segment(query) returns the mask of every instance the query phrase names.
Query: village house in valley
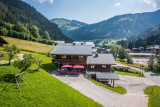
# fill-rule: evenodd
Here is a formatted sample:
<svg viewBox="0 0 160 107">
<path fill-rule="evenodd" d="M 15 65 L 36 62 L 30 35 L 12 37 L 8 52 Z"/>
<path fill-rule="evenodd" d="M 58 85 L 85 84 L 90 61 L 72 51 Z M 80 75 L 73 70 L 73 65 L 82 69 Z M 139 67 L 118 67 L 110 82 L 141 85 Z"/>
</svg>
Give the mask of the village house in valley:
<svg viewBox="0 0 160 107">
<path fill-rule="evenodd" d="M 71 66 L 80 65 L 85 67 L 82 69 L 78 69 L 82 72 L 86 73 L 92 77 L 94 79 L 100 81 L 105 81 L 119 79 L 118 74 L 114 73 L 114 71 L 111 66 L 112 65 L 116 65 L 115 59 L 114 59 L 112 54 L 99 54 L 98 52 L 94 53 L 92 50 L 92 47 L 93 46 L 82 43 L 59 43 L 53 50 L 51 53 L 52 56 L 56 56 L 55 57 L 52 61 L 53 63 L 57 65 L 58 68 L 60 68 L 64 65 L 73 65 Z M 71 71 L 75 68 L 66 68 L 70 71 Z"/>
</svg>

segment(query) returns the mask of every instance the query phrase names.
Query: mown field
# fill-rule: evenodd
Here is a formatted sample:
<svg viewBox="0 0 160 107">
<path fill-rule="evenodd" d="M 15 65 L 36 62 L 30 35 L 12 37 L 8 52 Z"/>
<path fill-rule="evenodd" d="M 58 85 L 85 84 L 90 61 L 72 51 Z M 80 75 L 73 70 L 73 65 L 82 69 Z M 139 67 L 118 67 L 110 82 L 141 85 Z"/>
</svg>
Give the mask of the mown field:
<svg viewBox="0 0 160 107">
<path fill-rule="evenodd" d="M 29 41 L 19 39 L 3 36 L 1 37 L 6 40 L 9 44 L 10 45 L 11 45 L 15 44 L 17 47 L 23 49 L 21 50 L 25 50 L 33 52 L 41 53 L 45 53 L 45 54 L 49 52 L 50 53 L 53 49 L 54 48 L 53 45 L 48 45 L 40 43 Z"/>
<path fill-rule="evenodd" d="M 43 67 L 39 70 L 41 71 L 37 71 L 37 66 L 33 65 L 25 72 L 31 84 L 31 87 L 27 82 L 26 78 L 21 78 L 20 89 L 21 87 L 21 95 L 18 88 L 15 83 L 15 81 L 11 81 L 11 82 L 5 90 L 3 90 L 3 88 L 10 80 L 14 75 L 19 73 L 20 71 L 21 70 L 17 69 L 11 65 L 0 65 L 0 106 L 3 107 L 9 106 L 10 107 L 29 107 L 33 106 L 44 107 L 50 106 L 59 107 L 98 107 L 102 106 L 100 105 L 89 98 L 81 94 L 81 93 L 67 85 L 55 78 L 47 72 L 49 72 L 55 69 L 55 65 L 50 62 L 52 58 L 45 55 L 34 53 L 30 53 L 35 57 L 36 57 L 43 60 L 44 62 Z M 21 52 L 24 53 L 29 53 L 31 52 Z"/>
</svg>

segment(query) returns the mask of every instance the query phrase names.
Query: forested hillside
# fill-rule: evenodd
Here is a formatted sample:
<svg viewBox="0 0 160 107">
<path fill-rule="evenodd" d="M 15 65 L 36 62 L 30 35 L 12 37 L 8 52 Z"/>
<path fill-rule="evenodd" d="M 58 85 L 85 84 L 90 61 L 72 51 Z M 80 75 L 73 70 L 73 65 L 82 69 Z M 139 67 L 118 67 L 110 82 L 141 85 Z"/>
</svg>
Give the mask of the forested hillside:
<svg viewBox="0 0 160 107">
<path fill-rule="evenodd" d="M 96 39 L 113 38 L 117 38 L 115 39 L 129 37 L 135 35 L 137 35 L 143 32 L 149 28 L 150 28 L 159 24 L 160 24 L 160 19 L 159 21 L 160 15 L 160 10 L 158 10 L 154 12 L 139 13 L 135 14 L 128 14 L 116 16 L 107 20 L 100 22 L 95 24 L 87 25 L 83 27 L 70 32 L 69 35 L 72 39 L 77 40 L 83 40 Z"/>
<path fill-rule="evenodd" d="M 160 24 L 158 25 L 148 29 L 136 37 L 142 38 L 145 38 L 151 36 L 151 35 L 155 35 L 160 34 Z"/>
<path fill-rule="evenodd" d="M 51 22 L 52 22 L 58 25 L 58 26 L 66 36 L 69 36 L 68 33 L 73 30 L 75 30 L 82 27 L 86 26 L 88 24 L 79 21 L 73 20 L 69 20 L 61 18 L 54 18 L 56 19 L 52 19 Z"/>
<path fill-rule="evenodd" d="M 65 36 L 63 34 L 56 24 L 52 23 L 45 17 L 40 13 L 36 11 L 37 10 L 28 4 L 20 0 L 0 0 L 0 17 L 1 23 L 0 25 L 1 29 L 6 29 L 4 30 L 10 34 L 8 35 L 12 35 L 11 33 L 16 33 L 14 31 L 21 33 L 25 33 L 25 37 L 32 38 L 33 35 L 34 41 L 38 41 L 41 39 L 46 39 L 46 36 L 43 35 L 49 35 L 49 37 L 53 40 L 64 40 L 68 42 L 72 40 L 69 39 Z M 8 26 L 4 26 L 4 22 L 5 23 L 7 22 Z M 22 29 L 18 29 L 21 27 L 22 27 Z M 20 31 L 23 29 L 25 31 Z M 20 36 L 20 34 L 17 34 L 18 35 Z M 16 34 L 15 37 L 17 37 Z M 21 38 L 23 38 L 22 36 Z M 48 37 L 47 38 L 48 40 Z"/>
</svg>

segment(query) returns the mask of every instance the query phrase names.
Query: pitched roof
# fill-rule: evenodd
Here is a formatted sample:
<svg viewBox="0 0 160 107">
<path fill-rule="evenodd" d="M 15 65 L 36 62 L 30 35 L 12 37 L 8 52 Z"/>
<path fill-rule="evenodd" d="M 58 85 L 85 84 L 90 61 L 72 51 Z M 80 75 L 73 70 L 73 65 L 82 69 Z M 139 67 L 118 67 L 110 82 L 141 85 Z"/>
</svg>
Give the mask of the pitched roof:
<svg viewBox="0 0 160 107">
<path fill-rule="evenodd" d="M 87 59 L 87 64 L 99 64 L 112 65 L 116 65 L 115 59 L 114 59 L 112 54 L 98 54 L 97 58 L 95 55 L 97 54 L 93 54 L 92 56 L 88 56 Z"/>
<path fill-rule="evenodd" d="M 90 74 L 96 74 L 96 78 L 99 79 L 113 79 L 118 80 L 119 78 L 118 74 L 117 73 L 107 72 L 87 72 Z"/>
<path fill-rule="evenodd" d="M 73 43 L 80 44 L 82 43 L 86 45 L 92 45 L 90 46 L 95 47 L 94 43 L 92 42 L 79 41 L 78 41 L 74 41 Z"/>
<path fill-rule="evenodd" d="M 79 44 L 65 43 L 61 43 L 59 44 L 52 50 L 51 54 L 56 55 L 92 55 L 92 47 L 88 45 L 84 45 L 83 43 L 83 45 Z"/>
<path fill-rule="evenodd" d="M 86 45 L 92 45 L 90 46 L 95 47 L 94 43 L 92 42 L 85 42 Z"/>
<path fill-rule="evenodd" d="M 0 43 L 7 44 L 8 44 L 7 40 L 6 42 L 1 36 L 0 39 Z"/>
</svg>

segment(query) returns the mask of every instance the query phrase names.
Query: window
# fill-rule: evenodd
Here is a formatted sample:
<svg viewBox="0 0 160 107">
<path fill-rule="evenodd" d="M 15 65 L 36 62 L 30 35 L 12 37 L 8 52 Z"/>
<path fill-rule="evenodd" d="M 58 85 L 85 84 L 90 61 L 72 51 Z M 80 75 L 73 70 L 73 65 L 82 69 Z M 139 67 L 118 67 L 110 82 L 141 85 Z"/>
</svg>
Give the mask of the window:
<svg viewBox="0 0 160 107">
<path fill-rule="evenodd" d="M 102 65 L 102 68 L 106 68 L 106 65 Z"/>
<path fill-rule="evenodd" d="M 79 59 L 83 59 L 83 56 L 79 56 Z"/>
<path fill-rule="evenodd" d="M 90 68 L 94 69 L 95 67 L 95 65 L 91 65 Z"/>
<path fill-rule="evenodd" d="M 71 59 L 73 59 L 73 56 L 70 56 Z"/>
<path fill-rule="evenodd" d="M 65 59 L 66 57 L 66 55 L 62 55 L 62 58 Z"/>
</svg>

